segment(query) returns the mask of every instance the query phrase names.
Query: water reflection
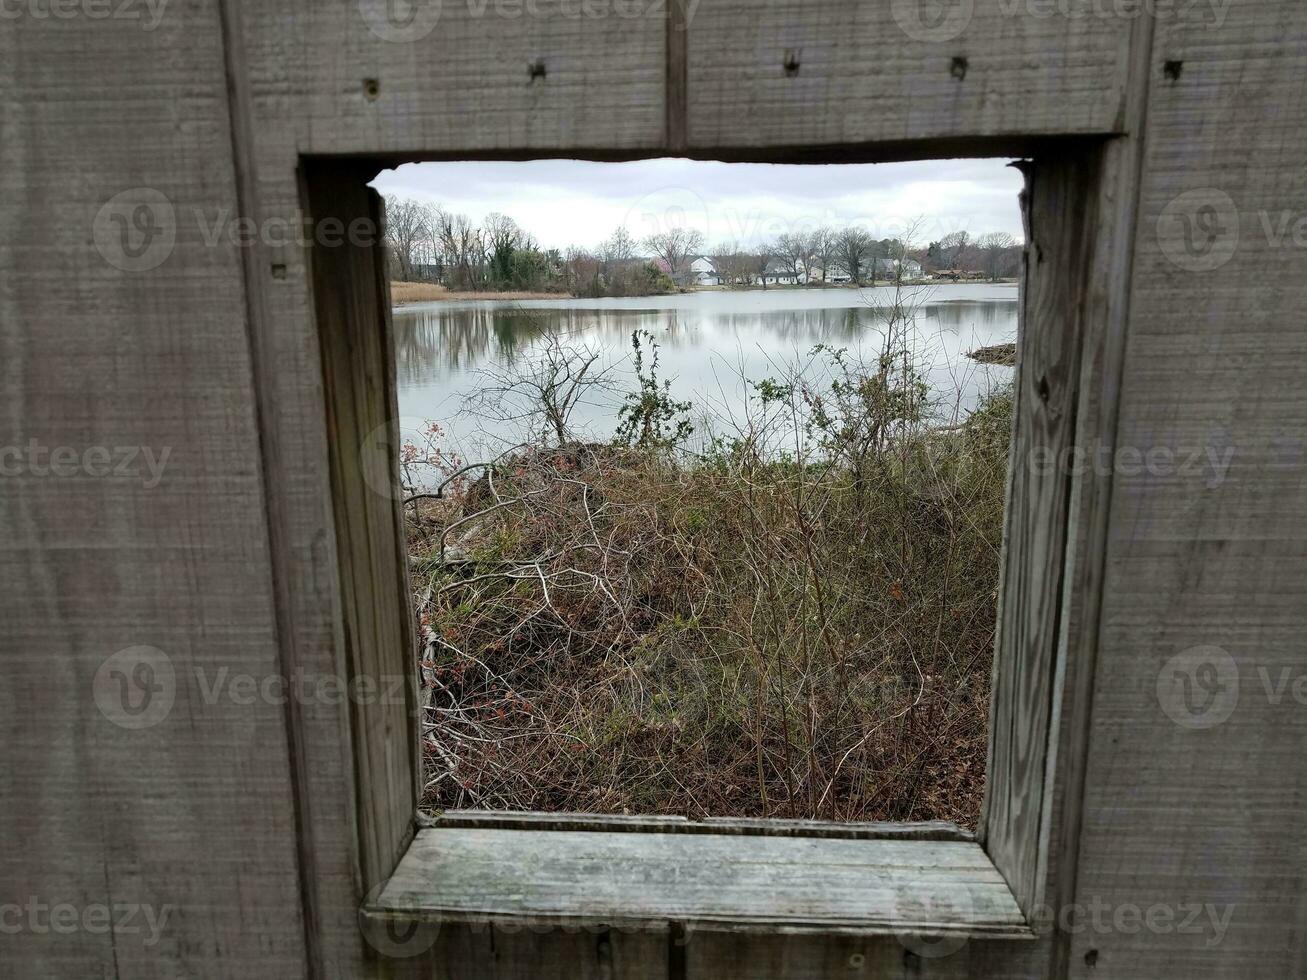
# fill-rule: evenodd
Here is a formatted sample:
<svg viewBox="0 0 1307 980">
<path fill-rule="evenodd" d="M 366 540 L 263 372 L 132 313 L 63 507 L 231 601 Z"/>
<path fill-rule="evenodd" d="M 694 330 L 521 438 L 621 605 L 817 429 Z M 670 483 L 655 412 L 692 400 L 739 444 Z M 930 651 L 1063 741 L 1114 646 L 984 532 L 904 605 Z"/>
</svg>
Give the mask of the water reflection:
<svg viewBox="0 0 1307 980">
<path fill-rule="evenodd" d="M 869 352 L 878 349 L 892 291 L 832 289 L 701 293 L 669 297 L 595 300 L 445 302 L 406 307 L 394 312 L 401 415 L 440 421 L 456 443 L 474 433 L 514 438 L 517 433 L 485 432 L 460 420 L 457 413 L 464 399 L 481 385 L 481 369 L 531 358 L 551 330 L 604 350 L 608 360 L 623 372 L 633 330 L 649 330 L 661 345 L 663 374 L 673 380 L 673 394 L 700 404 L 709 399 L 719 409 L 747 396 L 739 375 L 753 379 L 775 375 L 780 364 L 803 358 L 817 344 Z M 1011 369 L 979 366 L 961 356 L 970 349 L 1014 339 L 1017 325 L 1017 290 L 1011 286 L 946 285 L 914 295 L 916 344 L 931 382 L 966 406 Z M 591 406 L 580 414 L 596 437 L 611 435 L 612 406 Z"/>
</svg>

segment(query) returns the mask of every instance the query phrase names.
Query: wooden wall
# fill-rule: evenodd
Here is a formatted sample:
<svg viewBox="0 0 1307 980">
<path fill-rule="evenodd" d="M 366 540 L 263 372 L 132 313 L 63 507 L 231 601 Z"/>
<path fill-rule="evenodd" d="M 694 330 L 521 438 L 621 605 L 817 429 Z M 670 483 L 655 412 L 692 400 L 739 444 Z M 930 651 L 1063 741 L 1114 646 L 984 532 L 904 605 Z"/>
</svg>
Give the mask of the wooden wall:
<svg viewBox="0 0 1307 980">
<path fill-rule="evenodd" d="M 139 19 L 38 19 L 25 11 L 0 23 L 0 445 L 72 449 L 131 447 L 169 455 L 156 486 L 144 472 L 116 475 L 42 475 L 40 462 L 0 481 L 0 605 L 4 742 L 0 797 L 0 904 L 172 908 L 158 943 L 141 931 L 39 931 L 43 922 L 0 937 L 0 974 L 11 976 L 247 976 L 253 963 L 273 975 L 297 975 L 306 969 L 292 782 L 284 710 L 273 703 L 206 699 L 196 674 L 213 684 L 219 670 L 263 679 L 280 671 L 264 480 L 241 257 L 229 242 L 210 247 L 193 215 L 237 207 L 223 32 L 216 4 L 178 1 L 150 31 Z M 112 722 L 92 696 L 99 668 L 116 650 L 156 647 L 167 661 L 126 659 L 126 677 L 138 663 L 159 667 L 150 685 L 172 687 L 172 709 L 152 727 L 130 730 Z M 172 255 L 149 271 L 122 272 L 97 249 L 136 267 L 114 244 L 115 224 L 99 210 L 119 193 L 129 219 L 135 205 L 160 201 L 140 187 L 165 195 L 175 219 Z M 170 223 L 160 204 L 157 227 Z"/>
<path fill-rule="evenodd" d="M 428 2 L 401 41 L 369 27 L 374 0 L 170 0 L 159 15 L 42 17 L 7 6 L 0 39 L 0 446 L 141 447 L 170 452 L 162 478 L 43 475 L 30 468 L 0 478 L 0 720 L 5 758 L 0 779 L 0 904 L 144 905 L 171 912 L 161 934 L 21 931 L 0 936 L 0 975 L 43 976 L 366 976 L 385 970 L 440 977 L 826 978 L 831 977 L 1287 977 L 1307 974 L 1306 709 L 1288 693 L 1277 704 L 1264 694 L 1257 670 L 1307 672 L 1304 466 L 1307 255 L 1291 229 L 1307 208 L 1307 12 L 1292 0 L 1156 7 L 1158 17 L 1113 15 L 1111 5 L 956 0 L 944 22 L 922 21 L 912 0 L 701 0 L 680 9 L 687 31 L 668 30 L 659 5 L 595 5 L 608 15 L 560 16 L 558 6 Z M 1091 294 L 1103 328 L 1084 366 L 1083 413 L 1117 448 L 1234 451 L 1227 472 L 1120 470 L 1078 484 L 1073 530 L 1082 561 L 1068 587 L 1067 647 L 1044 897 L 1053 902 L 1184 909 L 1192 903 L 1231 907 L 1224 933 L 1087 927 L 1024 943 L 970 943 L 949 957 L 920 957 L 897 942 L 713 936 L 502 934 L 446 929 L 423 958 L 379 962 L 356 926 L 357 901 L 374 883 L 359 864 L 349 712 L 322 699 L 288 705 L 205 696 L 218 673 L 335 675 L 346 670 L 321 365 L 304 247 L 206 240 L 221 216 L 297 220 L 302 156 L 651 155 L 669 146 L 703 156 L 790 158 L 812 146 L 851 146 L 863 158 L 1009 151 L 1056 137 L 1110 137 L 1100 232 L 1110 243 Z M 1203 730 L 1176 725 L 1158 703 L 1157 677 L 1171 657 L 1201 645 L 1226 650 L 1243 686 L 1230 719 Z M 151 728 L 122 727 L 102 665 L 112 653 L 142 646 L 116 664 L 173 669 L 172 708 Z M 153 268 L 123 272 L 111 216 L 160 199 L 170 202 L 176 244 Z M 1215 215 L 1239 232 L 1224 263 L 1184 251 L 1184 222 Z"/>
</svg>

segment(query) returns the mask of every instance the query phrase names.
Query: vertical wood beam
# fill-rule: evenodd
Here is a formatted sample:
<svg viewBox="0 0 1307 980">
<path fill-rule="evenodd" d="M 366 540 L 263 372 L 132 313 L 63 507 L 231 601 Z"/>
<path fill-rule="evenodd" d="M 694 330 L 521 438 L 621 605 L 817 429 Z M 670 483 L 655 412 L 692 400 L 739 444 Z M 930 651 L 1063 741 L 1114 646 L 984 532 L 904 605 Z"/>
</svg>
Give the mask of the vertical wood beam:
<svg viewBox="0 0 1307 980">
<path fill-rule="evenodd" d="M 992 687 L 988 768 L 980 837 L 1027 915 L 1042 900 L 1046 846 L 1040 846 L 1052 790 L 1048 765 L 1057 697 L 1057 661 L 1062 642 L 1073 476 L 1067 464 L 1076 450 L 1087 270 L 1093 249 L 1094 211 L 1098 153 L 1046 158 L 1025 167 L 1028 183 L 1022 199 L 1026 241 L 1012 443 L 1010 452 L 998 619 Z"/>
<path fill-rule="evenodd" d="M 305 188 L 313 227 L 324 230 L 312 246 L 312 285 L 322 364 L 347 669 L 348 708 L 354 764 L 355 808 L 359 846 L 360 897 L 386 880 L 412 838 L 419 791 L 417 700 L 414 630 L 411 619 L 398 468 L 399 433 L 389 289 L 380 245 L 383 214 L 381 198 L 365 184 L 375 169 L 352 163 L 308 163 L 305 168 Z M 343 238 L 325 245 L 326 219 L 338 219 Z M 403 699 L 390 697 L 398 689 Z"/>
<path fill-rule="evenodd" d="M 276 389 L 273 367 L 275 359 L 266 299 L 267 254 L 258 240 L 240 249 L 256 423 L 259 435 L 261 475 L 264 491 L 276 637 L 282 678 L 289 684 L 299 662 L 289 586 L 291 551 L 287 530 L 286 495 L 279 483 L 282 457 L 273 396 Z M 227 86 L 237 215 L 262 229 L 254 150 L 253 121 L 239 8 L 235 0 L 220 0 L 219 13 Z M 321 923 L 316 883 L 311 880 L 314 849 L 313 825 L 307 814 L 310 796 L 303 740 L 307 731 L 299 698 L 285 698 L 285 712 L 305 943 L 307 976 L 315 978 L 324 975 L 320 941 Z"/>
</svg>

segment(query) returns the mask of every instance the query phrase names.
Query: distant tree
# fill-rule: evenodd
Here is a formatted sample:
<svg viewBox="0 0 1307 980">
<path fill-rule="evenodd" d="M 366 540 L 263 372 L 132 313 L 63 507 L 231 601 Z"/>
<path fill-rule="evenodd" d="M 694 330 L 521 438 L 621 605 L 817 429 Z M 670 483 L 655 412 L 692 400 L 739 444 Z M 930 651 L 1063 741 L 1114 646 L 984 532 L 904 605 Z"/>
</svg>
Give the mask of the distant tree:
<svg viewBox="0 0 1307 980">
<path fill-rule="evenodd" d="M 924 223 L 924 219 L 919 217 L 908 222 L 899 235 L 895 238 L 883 239 L 874 246 L 880 257 L 876 261 L 884 266 L 886 279 L 901 285 L 905 277 L 905 262 L 913 258 L 914 254 L 920 254 L 915 243 L 920 230 Z"/>
<path fill-rule="evenodd" d="M 459 289 L 475 289 L 480 283 L 485 249 L 480 230 L 465 216 L 439 210 L 433 215 L 436 226 L 435 235 L 446 266 L 447 285 Z"/>
<path fill-rule="evenodd" d="M 483 230 L 484 244 L 489 270 L 489 279 L 491 284 L 500 288 L 513 285 L 515 268 L 515 253 L 525 245 L 525 235 L 516 223 L 508 216 L 498 213 L 493 213 L 487 216 Z"/>
<path fill-rule="evenodd" d="M 632 293 L 638 295 L 657 295 L 675 293 L 677 288 L 672 279 L 653 262 L 647 262 L 638 268 L 637 274 L 632 277 Z"/>
<path fill-rule="evenodd" d="M 976 244 L 982 255 L 984 265 L 984 269 L 990 280 L 996 282 L 999 278 L 1004 259 L 1009 251 L 1017 245 L 1016 240 L 1011 234 L 1000 232 L 992 232 L 981 237 Z"/>
<path fill-rule="evenodd" d="M 603 264 L 599 258 L 584 249 L 574 246 L 567 249 L 561 264 L 562 284 L 567 291 L 577 295 L 593 297 L 603 295 L 604 287 L 600 277 Z"/>
<path fill-rule="evenodd" d="M 607 272 L 622 265 L 635 257 L 636 243 L 625 226 L 619 226 L 610 237 L 599 246 L 598 257 L 604 263 Z"/>
<path fill-rule="evenodd" d="M 861 228 L 849 227 L 838 232 L 835 236 L 833 250 L 836 264 L 847 273 L 853 284 L 859 284 L 866 275 L 868 264 L 872 259 L 872 240 L 869 234 Z"/>
<path fill-rule="evenodd" d="M 801 273 L 806 273 L 809 253 L 809 241 L 807 235 L 799 232 L 789 232 L 779 235 L 775 240 L 772 251 L 787 273 L 795 278 L 797 283 Z"/>
<path fill-rule="evenodd" d="M 645 239 L 643 245 L 666 263 L 673 279 L 679 283 L 685 278 L 687 271 L 687 259 L 701 250 L 703 246 L 703 235 L 699 230 L 675 227 L 662 232 L 651 235 Z"/>
<path fill-rule="evenodd" d="M 722 284 L 729 285 L 734 284 L 735 274 L 735 266 L 738 255 L 738 248 L 734 242 L 716 244 L 710 251 L 710 257 L 719 280 Z"/>
<path fill-rule="evenodd" d="M 873 278 L 891 280 L 897 280 L 899 266 L 895 261 L 901 259 L 903 250 L 902 240 L 897 238 L 886 238 L 873 241 L 871 247 L 871 266 L 874 271 Z"/>
<path fill-rule="evenodd" d="M 531 239 L 527 240 L 514 250 L 507 284 L 510 288 L 528 291 L 540 291 L 557 289 L 561 272 L 561 257 L 556 250 L 541 251 Z"/>
<path fill-rule="evenodd" d="M 826 283 L 828 279 L 828 271 L 834 259 L 836 250 L 836 233 L 830 227 L 822 226 L 815 229 L 809 236 L 809 254 L 819 265 L 821 272 L 821 282 Z"/>
<path fill-rule="evenodd" d="M 407 198 L 389 197 L 385 199 L 385 242 L 394 258 L 402 281 L 410 281 L 413 277 L 416 254 L 421 242 L 429 236 L 427 208 L 420 203 Z"/>
<path fill-rule="evenodd" d="M 742 251 L 737 242 L 725 242 L 715 247 L 710 256 L 719 276 L 726 285 L 749 285 L 754 278 L 755 264 L 754 257 Z"/>
<path fill-rule="evenodd" d="M 960 269 L 966 254 L 971 245 L 971 239 L 969 233 L 963 229 L 946 234 L 939 242 L 939 251 L 945 263 L 945 267 L 951 269 Z"/>
</svg>

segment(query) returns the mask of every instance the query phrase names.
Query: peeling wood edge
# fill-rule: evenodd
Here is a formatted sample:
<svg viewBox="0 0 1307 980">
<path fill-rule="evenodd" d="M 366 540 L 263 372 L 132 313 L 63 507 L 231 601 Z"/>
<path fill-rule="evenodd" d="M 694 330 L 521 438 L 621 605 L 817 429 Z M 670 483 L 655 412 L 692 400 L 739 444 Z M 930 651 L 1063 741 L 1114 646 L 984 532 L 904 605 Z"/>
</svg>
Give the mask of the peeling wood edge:
<svg viewBox="0 0 1307 980">
<path fill-rule="evenodd" d="M 545 831 L 596 831 L 638 833 L 681 834 L 863 840 L 899 840 L 974 843 L 976 835 L 946 820 L 910 823 L 880 822 L 843 823 L 798 820 L 722 817 L 693 820 L 678 816 L 602 815 L 581 813 L 505 812 L 466 810 L 449 810 L 435 815 L 418 814 L 417 827 L 424 829 L 499 829 Z"/>
<path fill-rule="evenodd" d="M 503 148 L 470 147 L 434 150 L 415 147 L 411 150 L 351 153 L 301 153 L 302 161 L 339 163 L 349 161 L 372 168 L 367 180 L 384 170 L 415 162 L 527 161 L 561 159 L 597 162 L 625 162 L 663 158 L 671 155 L 702 161 L 757 163 L 850 164 L 978 158 L 1019 158 L 1082 153 L 1089 147 L 1109 141 L 1123 134 L 1110 131 L 1092 131 L 1081 134 L 1051 133 L 1043 135 L 997 133 L 970 137 L 941 136 L 898 140 L 740 146 L 725 144 L 688 144 L 677 149 L 665 138 L 657 143 L 623 148 L 591 145 Z"/>
<path fill-rule="evenodd" d="M 605 929 L 661 934 L 679 928 L 688 939 L 695 932 L 756 935 L 791 935 L 864 937 L 953 936 L 987 940 L 1037 940 L 1040 934 L 1028 924 L 1017 925 L 1004 921 L 945 922 L 869 916 L 827 920 L 748 916 L 695 916 L 685 917 L 637 916 L 619 912 L 578 914 L 548 913 L 508 913 L 490 910 L 444 909 L 435 904 L 403 909 L 369 904 L 359 909 L 361 924 L 409 923 L 462 924 L 538 932 L 544 930 L 581 931 Z"/>
</svg>

